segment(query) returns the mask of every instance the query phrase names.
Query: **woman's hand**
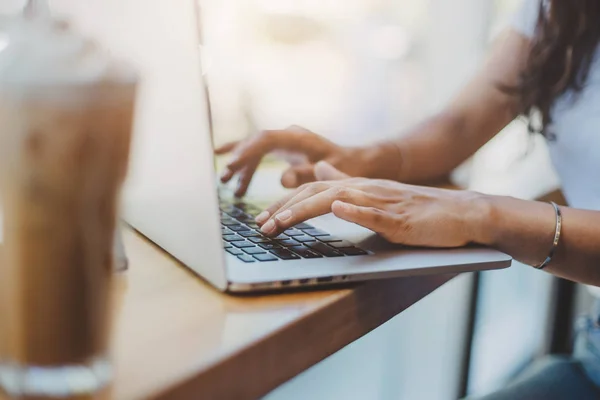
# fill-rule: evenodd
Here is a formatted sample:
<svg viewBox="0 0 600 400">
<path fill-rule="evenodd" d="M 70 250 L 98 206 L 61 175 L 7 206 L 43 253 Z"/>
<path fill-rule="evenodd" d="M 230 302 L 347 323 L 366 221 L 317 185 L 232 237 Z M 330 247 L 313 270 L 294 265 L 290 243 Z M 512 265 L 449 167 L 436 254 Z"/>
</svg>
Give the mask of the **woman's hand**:
<svg viewBox="0 0 600 400">
<path fill-rule="evenodd" d="M 478 241 L 480 234 L 479 228 L 481 220 L 487 209 L 482 195 L 473 192 L 448 190 L 407 185 L 392 181 L 351 178 L 326 163 L 319 163 L 316 167 L 316 175 L 321 181 L 303 185 L 289 195 L 273 205 L 257 217 L 257 223 L 262 224 L 261 229 L 265 234 L 272 236 L 308 219 L 332 212 L 339 218 L 365 227 L 379 234 L 391 242 L 415 246 L 444 247 L 457 247 Z"/>
<path fill-rule="evenodd" d="M 278 151 L 283 152 L 284 157 L 290 164 L 290 168 L 283 173 L 281 180 L 283 186 L 289 188 L 296 188 L 305 183 L 315 181 L 314 164 L 319 161 L 325 161 L 351 176 L 368 176 L 373 173 L 377 164 L 376 160 L 382 160 L 388 169 L 391 165 L 384 152 L 397 159 L 397 149 L 393 149 L 391 144 L 382 144 L 367 148 L 352 148 L 340 146 L 312 132 L 300 127 L 293 126 L 283 130 L 276 130 L 264 131 L 245 140 L 226 144 L 216 149 L 214 153 L 219 154 L 234 153 L 221 177 L 223 183 L 230 181 L 235 175 L 239 175 L 239 180 L 235 195 L 243 196 L 246 192 L 253 176 L 263 157 L 268 153 Z"/>
</svg>

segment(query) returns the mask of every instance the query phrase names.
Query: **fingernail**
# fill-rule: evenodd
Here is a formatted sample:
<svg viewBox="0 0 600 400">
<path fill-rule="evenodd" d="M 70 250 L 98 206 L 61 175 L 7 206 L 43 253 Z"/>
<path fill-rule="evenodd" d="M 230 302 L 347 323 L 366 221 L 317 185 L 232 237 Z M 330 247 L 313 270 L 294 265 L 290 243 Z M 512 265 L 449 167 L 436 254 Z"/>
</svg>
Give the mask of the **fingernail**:
<svg viewBox="0 0 600 400">
<path fill-rule="evenodd" d="M 270 217 L 270 213 L 267 211 L 263 211 L 257 216 L 256 216 L 255 220 L 258 224 L 262 224 L 263 223 Z"/>
<path fill-rule="evenodd" d="M 279 221 L 284 222 L 288 220 L 292 217 L 292 211 L 288 209 L 277 215 L 275 218 L 277 218 Z"/>
<path fill-rule="evenodd" d="M 220 179 L 224 182 L 230 179 L 232 175 L 232 171 L 229 169 L 225 169 L 221 175 Z"/>
<path fill-rule="evenodd" d="M 261 227 L 261 231 L 266 234 L 268 234 L 274 231 L 276 226 L 275 227 L 275 223 L 273 220 L 269 220 L 266 224 Z"/>
</svg>

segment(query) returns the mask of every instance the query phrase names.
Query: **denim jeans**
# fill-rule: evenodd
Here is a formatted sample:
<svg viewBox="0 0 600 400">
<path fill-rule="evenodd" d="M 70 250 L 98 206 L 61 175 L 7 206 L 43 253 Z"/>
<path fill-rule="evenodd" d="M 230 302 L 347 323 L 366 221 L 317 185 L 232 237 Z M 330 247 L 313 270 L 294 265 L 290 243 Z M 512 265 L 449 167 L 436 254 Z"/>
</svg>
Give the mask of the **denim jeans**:
<svg viewBox="0 0 600 400">
<path fill-rule="evenodd" d="M 589 315 L 578 320 L 576 341 L 573 355 L 569 357 L 552 356 L 537 362 L 514 381 L 498 392 L 487 395 L 478 399 L 483 400 L 600 400 L 600 300 Z"/>
<path fill-rule="evenodd" d="M 590 315 L 582 318 L 578 321 L 577 328 L 577 334 L 574 349 L 574 359 L 580 362 L 587 376 L 596 386 L 600 388 L 600 300 L 597 300 Z"/>
</svg>

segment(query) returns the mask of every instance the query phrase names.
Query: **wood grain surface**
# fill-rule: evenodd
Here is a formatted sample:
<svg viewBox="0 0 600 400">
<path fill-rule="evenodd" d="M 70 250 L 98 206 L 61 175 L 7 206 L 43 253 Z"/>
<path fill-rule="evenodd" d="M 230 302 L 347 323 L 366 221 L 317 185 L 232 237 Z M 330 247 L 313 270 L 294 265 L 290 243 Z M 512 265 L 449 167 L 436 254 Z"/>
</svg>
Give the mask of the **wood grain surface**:
<svg viewBox="0 0 600 400">
<path fill-rule="evenodd" d="M 450 280 L 454 276 L 433 276 L 386 280 L 326 290 L 247 296 L 233 296 L 220 293 L 192 273 L 163 251 L 132 230 L 125 228 L 124 239 L 131 269 L 116 275 L 113 347 L 112 351 L 116 369 L 116 379 L 110 395 L 101 397 L 121 400 L 144 399 L 256 399 L 384 323 Z"/>
<path fill-rule="evenodd" d="M 237 297 L 222 294 L 213 289 L 159 249 L 134 232 L 126 231 L 124 237 L 131 269 L 118 277 L 114 353 L 117 370 L 114 398 L 127 400 L 152 398 L 179 399 L 255 399 L 379 326 L 448 281 L 453 276 L 433 276 L 381 281 L 333 290 Z"/>
</svg>

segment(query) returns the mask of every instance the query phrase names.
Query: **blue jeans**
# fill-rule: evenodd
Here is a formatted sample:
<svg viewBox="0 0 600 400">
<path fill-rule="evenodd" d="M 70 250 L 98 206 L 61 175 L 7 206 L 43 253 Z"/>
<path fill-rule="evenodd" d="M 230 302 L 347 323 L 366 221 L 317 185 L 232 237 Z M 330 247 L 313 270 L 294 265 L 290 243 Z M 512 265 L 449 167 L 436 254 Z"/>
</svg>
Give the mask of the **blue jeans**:
<svg viewBox="0 0 600 400">
<path fill-rule="evenodd" d="M 535 364 L 503 389 L 495 393 L 479 398 L 479 400 L 595 400 L 600 399 L 600 301 L 590 315 L 578 321 L 577 334 L 573 357 L 548 357 Z"/>
</svg>

